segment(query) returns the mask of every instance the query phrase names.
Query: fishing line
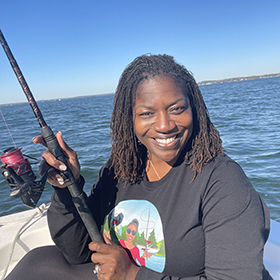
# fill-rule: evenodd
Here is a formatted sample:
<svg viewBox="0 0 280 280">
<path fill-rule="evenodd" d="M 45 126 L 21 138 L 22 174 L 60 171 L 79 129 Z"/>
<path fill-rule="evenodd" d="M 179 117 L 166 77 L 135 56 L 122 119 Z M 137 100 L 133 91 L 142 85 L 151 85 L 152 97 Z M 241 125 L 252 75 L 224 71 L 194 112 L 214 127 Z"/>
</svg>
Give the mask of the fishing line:
<svg viewBox="0 0 280 280">
<path fill-rule="evenodd" d="M 4 122 L 6 126 L 12 140 L 14 144 L 14 147 L 17 148 L 14 140 L 11 133 L 7 123 L 3 114 L 1 110 L 0 108 L 0 110 L 1 114 Z"/>
</svg>

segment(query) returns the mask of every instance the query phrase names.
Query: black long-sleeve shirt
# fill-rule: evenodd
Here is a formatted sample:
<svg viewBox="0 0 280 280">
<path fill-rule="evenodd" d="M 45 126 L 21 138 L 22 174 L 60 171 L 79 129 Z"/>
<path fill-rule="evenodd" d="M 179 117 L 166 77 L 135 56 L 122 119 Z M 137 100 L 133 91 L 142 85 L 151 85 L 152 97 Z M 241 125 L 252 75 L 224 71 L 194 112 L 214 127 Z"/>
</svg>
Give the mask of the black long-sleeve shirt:
<svg viewBox="0 0 280 280">
<path fill-rule="evenodd" d="M 143 250 L 149 252 L 147 242 L 152 243 L 156 253 L 146 259 L 145 265 L 141 266 L 136 278 L 145 280 L 176 279 L 196 280 L 201 279 L 215 280 L 220 279 L 226 280 L 231 279 L 242 280 L 271 279 L 263 264 L 263 253 L 264 245 L 268 237 L 270 220 L 268 208 L 253 187 L 239 165 L 225 155 L 219 155 L 205 166 L 192 183 L 193 172 L 189 165 L 182 162 L 174 166 L 160 181 L 150 182 L 144 177 L 142 181 L 135 184 L 125 184 L 114 179 L 113 171 L 108 168 L 108 163 L 101 169 L 98 180 L 93 187 L 88 199 L 88 204 L 99 227 L 103 231 L 115 241 L 126 238 L 126 231 L 133 217 L 137 219 L 139 224 L 135 245 L 141 254 L 141 247 L 138 243 L 147 243 Z M 88 261 L 91 253 L 88 249 L 89 237 L 73 205 L 67 189 L 55 189 L 48 215 L 50 231 L 54 241 L 70 263 L 80 263 Z M 153 257 L 160 261 L 160 265 L 153 264 Z"/>
</svg>

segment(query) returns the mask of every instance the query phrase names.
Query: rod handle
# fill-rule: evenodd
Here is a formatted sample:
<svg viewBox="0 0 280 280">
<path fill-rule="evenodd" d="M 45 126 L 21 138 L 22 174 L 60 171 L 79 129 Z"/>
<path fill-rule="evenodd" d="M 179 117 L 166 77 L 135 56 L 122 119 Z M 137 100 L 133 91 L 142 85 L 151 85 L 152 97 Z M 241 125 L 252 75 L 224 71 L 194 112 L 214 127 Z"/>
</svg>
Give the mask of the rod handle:
<svg viewBox="0 0 280 280">
<path fill-rule="evenodd" d="M 92 240 L 93 241 L 100 242 L 104 243 L 100 233 L 91 213 L 86 203 L 86 196 L 82 189 L 79 188 L 77 183 L 69 167 L 64 171 L 60 171 L 66 185 L 72 197 L 73 202 L 87 230 Z M 49 126 L 41 127 L 41 132 L 44 139 L 50 152 L 59 160 L 67 166 L 66 161 L 58 142 L 53 132 Z"/>
</svg>

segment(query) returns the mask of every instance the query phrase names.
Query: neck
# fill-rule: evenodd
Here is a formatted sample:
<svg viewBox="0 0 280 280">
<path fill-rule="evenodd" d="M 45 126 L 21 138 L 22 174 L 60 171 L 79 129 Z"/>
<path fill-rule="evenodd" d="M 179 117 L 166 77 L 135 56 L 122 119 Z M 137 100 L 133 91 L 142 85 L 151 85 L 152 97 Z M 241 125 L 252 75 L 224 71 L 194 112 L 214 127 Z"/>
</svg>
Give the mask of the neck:
<svg viewBox="0 0 280 280">
<path fill-rule="evenodd" d="M 148 154 L 147 153 L 147 157 L 146 172 L 147 176 L 149 181 L 157 181 L 159 180 L 167 174 L 172 167 L 172 166 L 167 163 L 164 162 L 160 163 L 154 162 L 152 157 Z"/>
</svg>

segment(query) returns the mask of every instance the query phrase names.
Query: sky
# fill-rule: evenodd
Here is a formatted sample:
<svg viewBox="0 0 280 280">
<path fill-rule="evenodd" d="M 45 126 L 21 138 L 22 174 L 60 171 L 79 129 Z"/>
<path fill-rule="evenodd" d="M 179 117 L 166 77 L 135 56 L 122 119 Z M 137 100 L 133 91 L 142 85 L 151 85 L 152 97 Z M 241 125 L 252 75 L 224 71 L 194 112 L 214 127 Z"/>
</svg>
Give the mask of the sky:
<svg viewBox="0 0 280 280">
<path fill-rule="evenodd" d="M 120 76 L 125 67 L 137 56 L 148 53 L 157 54 L 165 53 L 174 56 L 175 60 L 192 72 L 197 82 L 244 76 L 280 73 L 280 0 L 201 0 L 161 1 L 145 0 L 139 1 L 113 0 L 78 0 L 0 0 L 0 27 L 25 78 L 36 100 L 45 100 L 99 94 L 114 93 Z M 2 48 L 0 52 L 0 104 L 25 102 L 26 98 Z"/>
</svg>

